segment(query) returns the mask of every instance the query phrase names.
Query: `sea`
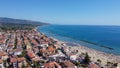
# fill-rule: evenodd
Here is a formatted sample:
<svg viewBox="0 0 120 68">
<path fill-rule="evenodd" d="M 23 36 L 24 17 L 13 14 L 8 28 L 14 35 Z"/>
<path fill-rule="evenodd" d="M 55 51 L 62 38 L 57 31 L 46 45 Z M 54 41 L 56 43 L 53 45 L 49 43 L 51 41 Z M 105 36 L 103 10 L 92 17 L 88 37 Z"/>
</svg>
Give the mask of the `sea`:
<svg viewBox="0 0 120 68">
<path fill-rule="evenodd" d="M 89 48 L 90 48 L 100 51 L 112 54 L 119 55 L 120 55 L 120 26 L 105 26 L 99 25 L 101 26 L 95 25 L 47 25 L 43 26 L 38 27 L 38 29 L 37 30 L 45 34 L 50 37 L 53 37 L 57 39 L 65 42 L 74 43 L 81 44 L 79 45 L 85 46 Z"/>
</svg>

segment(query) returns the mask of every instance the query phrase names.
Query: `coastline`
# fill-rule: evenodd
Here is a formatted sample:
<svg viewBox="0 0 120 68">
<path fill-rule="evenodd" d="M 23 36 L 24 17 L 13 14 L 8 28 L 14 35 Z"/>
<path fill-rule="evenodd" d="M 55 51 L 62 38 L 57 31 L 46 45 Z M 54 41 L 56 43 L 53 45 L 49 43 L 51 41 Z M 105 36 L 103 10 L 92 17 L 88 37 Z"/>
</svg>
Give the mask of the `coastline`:
<svg viewBox="0 0 120 68">
<path fill-rule="evenodd" d="M 69 45 L 69 42 L 65 42 L 57 39 L 53 37 L 49 37 L 52 38 L 54 41 L 55 39 L 61 48 L 63 45 L 61 44 L 66 44 L 64 46 L 67 47 L 68 50 L 71 51 L 76 51 L 77 50 L 78 51 L 77 55 L 81 55 L 82 53 L 86 53 L 87 52 L 91 58 L 92 61 L 97 62 L 98 58 L 99 59 L 101 60 L 101 64 L 104 65 L 108 62 L 110 62 L 119 63 L 120 61 L 120 56 L 118 55 L 110 54 L 105 52 L 99 51 L 91 48 L 85 47 L 87 46 L 82 46 L 82 45 L 75 43 L 71 43 L 73 44 Z M 37 29 L 39 29 L 37 28 L 41 26 L 39 26 L 34 29 L 35 30 L 39 32 Z M 117 65 L 120 66 L 120 64 Z M 44 34 L 43 32 L 42 34 Z M 40 31 L 40 33 L 41 33 L 41 32 Z M 68 43 L 68 44 L 67 45 L 67 43 Z M 72 46 L 71 47 L 71 45 L 72 45 Z"/>
<path fill-rule="evenodd" d="M 79 56 L 80 55 L 83 53 L 85 54 L 87 52 L 91 59 L 91 61 L 96 62 L 97 62 L 98 59 L 102 60 L 101 61 L 101 65 L 105 66 L 107 62 L 111 62 L 118 63 L 120 62 L 120 56 L 119 56 L 112 54 L 107 53 L 100 51 L 90 48 L 80 45 L 76 43 L 72 43 L 73 45 L 71 46 L 65 43 L 69 43 L 70 42 L 67 42 L 61 41 L 57 39 L 52 37 L 52 39 L 57 40 L 57 42 L 58 42 L 60 47 L 62 47 L 63 45 L 61 44 L 66 44 L 64 46 L 68 48 L 66 49 L 69 49 L 69 51 L 73 51 L 73 52 L 77 50 L 78 51 L 77 55 Z M 120 64 L 117 65 L 120 66 Z M 70 44 L 71 44 L 71 43 L 70 43 Z"/>
</svg>

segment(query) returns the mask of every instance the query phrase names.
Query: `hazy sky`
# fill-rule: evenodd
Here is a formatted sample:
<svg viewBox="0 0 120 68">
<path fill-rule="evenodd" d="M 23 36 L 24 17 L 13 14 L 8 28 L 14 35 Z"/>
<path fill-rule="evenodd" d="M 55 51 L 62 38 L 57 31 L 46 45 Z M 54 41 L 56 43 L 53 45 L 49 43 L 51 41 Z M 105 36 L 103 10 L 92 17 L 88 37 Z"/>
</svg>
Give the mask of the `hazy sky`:
<svg viewBox="0 0 120 68">
<path fill-rule="evenodd" d="M 6 17 L 22 19 L 27 19 L 39 21 L 46 22 L 54 24 L 74 24 L 91 25 L 120 25 L 120 0 L 0 0 L 0 17 Z"/>
</svg>

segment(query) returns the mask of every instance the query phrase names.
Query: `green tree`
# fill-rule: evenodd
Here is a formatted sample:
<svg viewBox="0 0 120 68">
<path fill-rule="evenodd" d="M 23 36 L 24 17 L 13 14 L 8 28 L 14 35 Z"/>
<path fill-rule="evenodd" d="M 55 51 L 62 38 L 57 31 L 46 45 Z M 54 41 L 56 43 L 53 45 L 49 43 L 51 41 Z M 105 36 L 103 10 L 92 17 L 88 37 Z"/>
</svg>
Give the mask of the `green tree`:
<svg viewBox="0 0 120 68">
<path fill-rule="evenodd" d="M 36 61 L 34 61 L 34 68 L 39 68 L 40 66 L 38 62 Z"/>
<path fill-rule="evenodd" d="M 87 52 L 85 55 L 84 63 L 87 64 L 91 63 L 90 62 L 90 58 Z"/>
<path fill-rule="evenodd" d="M 15 37 L 14 49 L 18 48 L 17 47 L 17 37 Z"/>
<path fill-rule="evenodd" d="M 81 66 L 80 62 L 75 62 L 75 65 L 79 67 Z"/>
<path fill-rule="evenodd" d="M 96 61 L 99 63 L 103 62 L 99 59 Z"/>
<path fill-rule="evenodd" d="M 118 63 L 116 63 L 112 64 L 116 67 L 118 66 Z"/>
<path fill-rule="evenodd" d="M 7 67 L 6 64 L 7 64 L 7 60 L 3 60 L 4 62 L 4 64 L 3 64 L 5 68 Z"/>
</svg>

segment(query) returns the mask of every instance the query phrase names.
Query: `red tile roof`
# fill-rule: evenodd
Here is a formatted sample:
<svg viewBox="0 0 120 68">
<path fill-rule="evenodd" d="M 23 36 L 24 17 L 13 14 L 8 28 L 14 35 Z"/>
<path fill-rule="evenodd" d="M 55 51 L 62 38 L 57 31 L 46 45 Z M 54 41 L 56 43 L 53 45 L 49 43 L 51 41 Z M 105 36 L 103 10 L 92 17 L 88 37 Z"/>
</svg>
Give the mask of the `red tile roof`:
<svg viewBox="0 0 120 68">
<path fill-rule="evenodd" d="M 0 63 L 3 63 L 3 61 L 4 60 L 0 59 Z"/>
<path fill-rule="evenodd" d="M 97 65 L 92 63 L 89 65 L 89 68 L 101 68 Z"/>
<path fill-rule="evenodd" d="M 31 59 L 34 61 L 40 61 L 40 57 L 36 57 Z"/>
<path fill-rule="evenodd" d="M 77 65 L 75 65 L 71 62 L 69 61 L 65 61 L 64 63 L 63 61 L 61 65 L 64 67 L 73 67 L 73 68 Z"/>
<path fill-rule="evenodd" d="M 10 58 L 10 62 L 12 63 L 17 62 L 17 59 L 15 58 Z"/>
<path fill-rule="evenodd" d="M 4 44 L 5 42 L 5 40 L 4 39 L 0 39 L 0 44 Z"/>
<path fill-rule="evenodd" d="M 20 58 L 17 58 L 17 61 L 20 62 L 27 60 L 23 57 Z"/>
<path fill-rule="evenodd" d="M 50 42 L 41 42 L 41 44 L 48 44 Z"/>
<path fill-rule="evenodd" d="M 18 49 L 14 49 L 14 52 L 22 52 L 22 49 L 20 48 L 16 48 Z"/>
<path fill-rule="evenodd" d="M 28 52 L 27 54 L 30 58 L 34 58 L 35 56 L 36 55 L 32 52 Z"/>
<path fill-rule="evenodd" d="M 52 51 L 57 50 L 51 46 L 50 45 L 47 49 L 48 51 Z"/>
<path fill-rule="evenodd" d="M 0 56 L 4 56 L 8 54 L 5 52 L 0 52 Z"/>
<path fill-rule="evenodd" d="M 61 66 L 56 62 L 48 62 L 50 63 L 45 63 L 44 66 L 46 68 L 60 68 Z"/>
<path fill-rule="evenodd" d="M 31 39 L 31 41 L 34 45 L 38 45 L 37 41 L 33 39 Z"/>
<path fill-rule="evenodd" d="M 51 46 L 47 47 L 49 48 L 44 49 L 40 49 L 40 52 L 44 53 L 49 52 L 55 51 L 56 49 Z"/>
</svg>

